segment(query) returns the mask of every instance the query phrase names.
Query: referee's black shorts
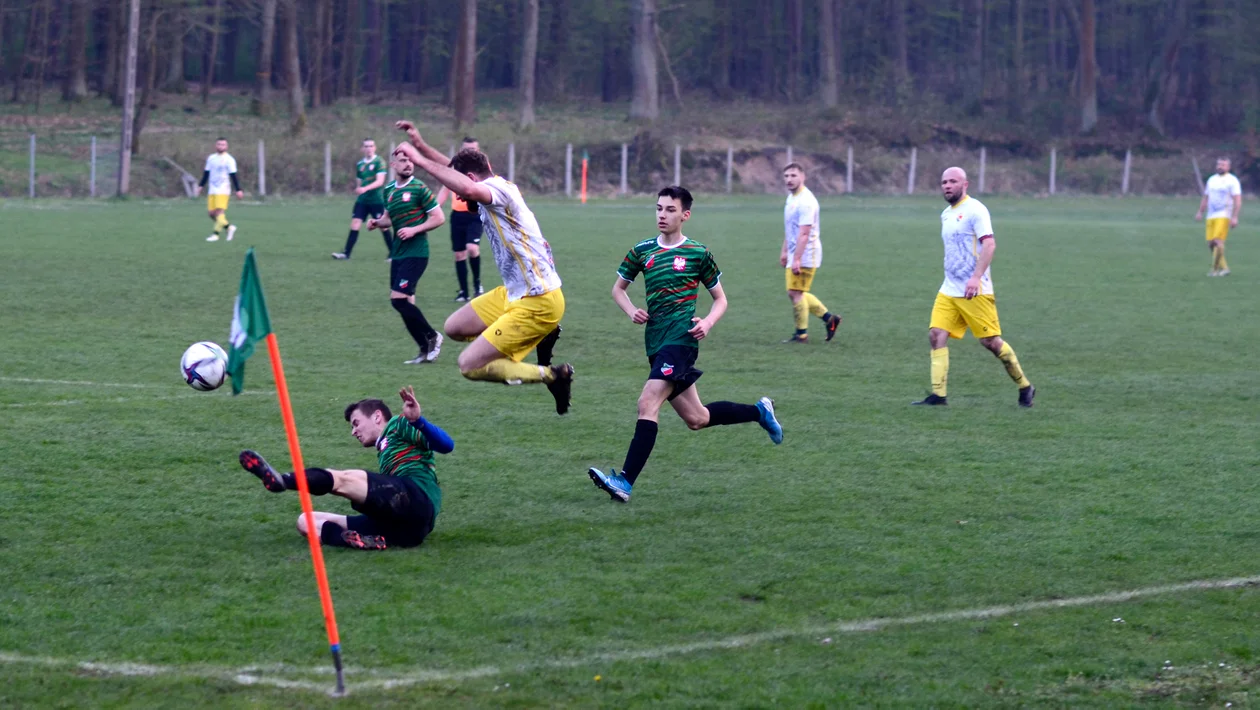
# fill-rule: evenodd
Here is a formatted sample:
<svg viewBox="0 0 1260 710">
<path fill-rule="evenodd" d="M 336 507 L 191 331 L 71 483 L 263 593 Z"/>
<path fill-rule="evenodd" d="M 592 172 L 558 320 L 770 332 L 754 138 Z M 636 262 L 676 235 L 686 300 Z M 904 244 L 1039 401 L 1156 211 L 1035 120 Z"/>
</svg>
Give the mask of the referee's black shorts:
<svg viewBox="0 0 1260 710">
<path fill-rule="evenodd" d="M 468 244 L 479 244 L 483 234 L 483 225 L 478 213 L 470 211 L 455 211 L 451 213 L 450 228 L 452 252 L 461 252 L 467 249 Z"/>
</svg>

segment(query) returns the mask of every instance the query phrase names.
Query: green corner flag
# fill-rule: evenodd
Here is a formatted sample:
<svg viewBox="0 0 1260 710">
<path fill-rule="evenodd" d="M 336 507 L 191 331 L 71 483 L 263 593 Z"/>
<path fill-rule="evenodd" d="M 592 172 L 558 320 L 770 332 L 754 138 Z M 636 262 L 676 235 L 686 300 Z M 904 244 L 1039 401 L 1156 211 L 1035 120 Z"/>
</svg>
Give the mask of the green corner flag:
<svg viewBox="0 0 1260 710">
<path fill-rule="evenodd" d="M 227 371 L 231 378 L 233 395 L 243 392 L 245 362 L 254 353 L 255 345 L 272 332 L 269 316 L 256 265 L 253 247 L 246 253 L 239 291 L 235 302 L 230 334 L 230 350 Z"/>
</svg>

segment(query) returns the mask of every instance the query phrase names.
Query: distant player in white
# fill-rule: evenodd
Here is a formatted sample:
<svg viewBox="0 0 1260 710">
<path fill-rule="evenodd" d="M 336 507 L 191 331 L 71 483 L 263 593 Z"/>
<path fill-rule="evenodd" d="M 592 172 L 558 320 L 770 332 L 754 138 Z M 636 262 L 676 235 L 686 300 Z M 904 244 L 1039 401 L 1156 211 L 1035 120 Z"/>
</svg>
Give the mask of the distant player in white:
<svg viewBox="0 0 1260 710">
<path fill-rule="evenodd" d="M 460 341 L 473 341 L 460 355 L 457 362 L 464 378 L 510 384 L 545 383 L 553 395 L 559 415 L 569 409 L 573 367 L 567 363 L 556 366 L 547 364 L 529 365 L 521 360 L 537 346 L 540 363 L 550 363 L 551 353 L 542 351 L 553 346 L 566 305 L 550 247 L 518 188 L 493 172 L 487 157 L 477 149 L 464 149 L 451 159 L 424 142 L 414 124 L 400 120 L 396 126 L 407 133 L 410 143 L 403 142 L 397 148 L 459 198 L 476 205 L 504 284 L 473 299 L 447 318 L 444 329 L 448 337 Z"/>
<path fill-rule="evenodd" d="M 1000 360 L 1019 389 L 1018 405 L 1032 408 L 1036 390 L 1026 377 L 1013 349 L 1002 339 L 990 269 L 996 246 L 990 213 L 982 203 L 967 195 L 968 182 L 964 170 L 952 166 L 944 172 L 941 179 L 942 194 L 948 205 L 941 215 L 941 236 L 944 248 L 944 280 L 936 297 L 930 318 L 929 337 L 931 352 L 931 393 L 915 405 L 947 405 L 947 380 L 949 364 L 948 339 L 961 339 L 969 328 L 982 345 Z"/>
<path fill-rule="evenodd" d="M 1228 276 L 1230 272 L 1225 257 L 1225 243 L 1230 229 L 1238 225 L 1242 202 L 1240 181 L 1230 172 L 1231 164 L 1229 157 L 1220 157 L 1216 163 L 1216 173 L 1208 179 L 1200 206 L 1196 215 L 1196 220 L 1203 219 L 1206 209 L 1206 239 L 1213 256 L 1213 264 L 1208 276 Z"/>
<path fill-rule="evenodd" d="M 233 156 L 228 153 L 228 141 L 220 136 L 215 143 L 215 152 L 207 158 L 202 178 L 194 193 L 199 196 L 203 186 L 209 185 L 207 205 L 208 215 L 215 225 L 213 233 L 205 240 L 211 242 L 219 241 L 221 231 L 226 230 L 226 239 L 231 242 L 237 229 L 227 221 L 226 215 L 231 191 L 239 198 L 243 197 L 237 174 L 237 165 Z"/>
<path fill-rule="evenodd" d="M 808 318 L 811 313 L 821 318 L 827 330 L 826 340 L 831 342 L 842 319 L 840 315 L 831 313 L 810 291 L 816 271 L 821 265 L 822 251 L 820 236 L 820 206 L 814 195 L 805 185 L 806 176 L 802 166 L 794 162 L 785 166 L 783 173 L 784 183 L 788 193 L 784 210 L 785 236 L 781 251 L 780 263 L 785 270 L 787 292 L 793 306 L 795 333 L 783 343 L 808 343 Z"/>
</svg>

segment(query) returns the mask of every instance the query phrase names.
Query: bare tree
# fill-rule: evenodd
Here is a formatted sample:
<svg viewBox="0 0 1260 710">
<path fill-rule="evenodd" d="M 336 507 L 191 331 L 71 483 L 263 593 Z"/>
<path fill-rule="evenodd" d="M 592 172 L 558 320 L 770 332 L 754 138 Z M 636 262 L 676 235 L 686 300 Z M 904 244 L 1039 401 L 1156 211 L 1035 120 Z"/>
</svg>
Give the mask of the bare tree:
<svg viewBox="0 0 1260 710">
<path fill-rule="evenodd" d="M 366 0 L 366 7 L 367 22 L 365 36 L 365 52 L 367 56 L 366 79 L 366 90 L 369 96 L 374 99 L 379 91 L 381 70 L 381 48 L 383 41 L 381 16 L 386 3 L 381 0 Z"/>
<path fill-rule="evenodd" d="M 835 7 L 834 0 L 820 0 L 819 48 L 820 52 L 819 60 L 821 73 L 820 94 L 822 104 L 826 107 L 835 107 L 839 100 L 839 90 L 835 22 Z"/>
<path fill-rule="evenodd" d="M 284 62 L 286 88 L 288 93 L 291 124 L 290 130 L 293 135 L 300 135 L 305 132 L 307 121 L 305 111 L 301 74 L 298 31 L 298 0 L 284 0 L 285 19 Z"/>
<path fill-rule="evenodd" d="M 453 94 L 454 119 L 456 128 L 476 122 L 475 81 L 477 13 L 477 0 L 461 0 L 458 30 L 459 37 L 453 85 Z"/>
<path fill-rule="evenodd" d="M 803 76 L 803 0 L 790 0 L 787 4 L 788 24 L 790 31 L 790 39 L 788 47 L 787 67 L 788 81 L 788 95 L 790 100 L 794 101 L 798 100 L 803 92 L 804 81 Z"/>
<path fill-rule="evenodd" d="M 1081 133 L 1088 133 L 1094 130 L 1098 121 L 1098 109 L 1096 77 L 1097 69 L 1096 44 L 1096 16 L 1094 0 L 1082 0 L 1080 24 L 1081 29 L 1080 36 L 1081 118 Z"/>
<path fill-rule="evenodd" d="M 133 155 L 138 154 L 140 149 L 140 138 L 150 113 L 152 97 L 156 87 L 157 70 L 160 60 L 157 39 L 159 23 L 165 12 L 155 9 L 150 11 L 149 25 L 144 44 L 143 62 L 138 62 L 137 74 L 139 67 L 143 63 L 143 85 L 135 114 L 131 150 Z"/>
<path fill-rule="evenodd" d="M 201 89 L 201 98 L 203 105 L 208 103 L 210 89 L 214 79 L 214 69 L 218 56 L 219 35 L 222 18 L 223 0 L 210 0 L 213 4 L 210 14 L 209 45 L 206 52 L 203 69 L 203 77 Z"/>
<path fill-rule="evenodd" d="M 251 101 L 251 113 L 260 116 L 266 115 L 269 111 L 271 80 L 271 71 L 273 59 L 277 5 L 278 0 L 262 0 L 260 34 L 254 96 Z"/>
<path fill-rule="evenodd" d="M 524 35 L 522 48 L 519 86 L 520 84 L 521 106 L 520 128 L 524 129 L 533 126 L 535 122 L 535 94 L 537 67 L 537 57 L 539 22 L 539 0 L 525 0 Z"/>
<path fill-rule="evenodd" d="M 894 98 L 904 91 L 909 81 L 908 40 L 906 0 L 894 0 L 890 5 L 892 31 L 894 36 L 893 57 L 893 66 Z"/>
<path fill-rule="evenodd" d="M 135 94 L 137 63 L 137 47 L 139 39 L 140 0 L 130 0 L 126 24 L 127 32 L 125 68 L 123 72 L 123 110 L 119 159 L 119 170 L 117 188 L 119 196 L 125 196 L 129 191 L 132 143 L 134 126 Z"/>
<path fill-rule="evenodd" d="M 91 16 L 87 0 L 71 0 L 69 11 L 69 35 L 66 50 L 67 66 L 63 91 L 63 98 L 68 101 L 80 101 L 87 97 L 88 92 L 86 68 L 88 24 Z"/>
<path fill-rule="evenodd" d="M 1175 75 L 1174 71 L 1187 28 L 1187 4 L 1185 0 L 1168 0 L 1168 19 L 1163 25 L 1165 29 L 1165 36 L 1161 52 L 1157 60 L 1157 65 L 1152 73 L 1146 94 L 1146 118 L 1148 126 L 1161 135 L 1165 135 L 1164 114 L 1166 108 L 1168 91 Z"/>
<path fill-rule="evenodd" d="M 1009 115 L 1012 120 L 1018 120 L 1022 119 L 1024 107 L 1024 100 L 1027 87 L 1027 79 L 1025 67 L 1024 52 L 1025 39 L 1024 34 L 1025 0 L 1013 0 L 1014 30 L 1012 61 L 1012 66 L 1014 85 L 1010 94 Z"/>
<path fill-rule="evenodd" d="M 656 58 L 657 51 L 656 30 L 656 0 L 631 0 L 631 23 L 633 30 L 633 37 L 631 51 L 632 95 L 629 113 L 629 119 L 650 122 L 655 121 L 659 116 L 659 99 L 658 76 Z"/>
<path fill-rule="evenodd" d="M 186 92 L 185 67 L 184 57 L 186 36 L 188 29 L 188 21 L 184 12 L 181 8 L 172 10 L 172 18 L 169 24 L 169 41 L 168 48 L 169 56 L 166 65 L 166 70 L 160 84 L 164 91 L 182 94 Z"/>
<path fill-rule="evenodd" d="M 965 69 L 962 75 L 964 80 L 963 93 L 965 100 L 965 110 L 972 114 L 980 114 L 983 109 L 984 86 L 983 47 L 983 28 L 984 0 L 966 0 L 966 8 L 963 19 L 964 24 L 963 41 L 965 48 L 963 55 Z"/>
</svg>

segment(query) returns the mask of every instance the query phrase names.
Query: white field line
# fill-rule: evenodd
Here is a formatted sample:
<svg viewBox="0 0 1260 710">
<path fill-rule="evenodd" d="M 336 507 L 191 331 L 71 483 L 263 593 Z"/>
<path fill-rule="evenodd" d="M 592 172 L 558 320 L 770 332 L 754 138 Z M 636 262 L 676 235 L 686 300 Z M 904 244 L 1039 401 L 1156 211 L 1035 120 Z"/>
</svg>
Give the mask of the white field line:
<svg viewBox="0 0 1260 710">
<path fill-rule="evenodd" d="M 185 393 L 166 395 L 155 395 L 139 397 L 122 397 L 88 400 L 59 400 L 44 402 L 28 402 L 1 404 L 0 408 L 21 408 L 51 406 L 62 406 L 95 405 L 121 403 L 136 401 L 141 402 L 206 397 L 208 393 L 204 392 L 189 391 Z M 240 393 L 243 395 L 276 395 L 275 391 L 265 390 L 251 390 Z"/>
<path fill-rule="evenodd" d="M 1226 589 L 1260 585 L 1260 575 L 1216 580 L 1203 580 L 1083 596 L 931 613 L 895 618 L 875 618 L 792 629 L 782 629 L 710 640 L 635 650 L 608 651 L 579 657 L 550 659 L 507 667 L 489 665 L 459 670 L 418 669 L 391 676 L 386 671 L 346 668 L 349 689 L 389 689 L 436 682 L 457 682 L 506 674 L 587 667 L 629 661 L 648 660 L 713 651 L 736 649 L 798 638 L 871 632 L 892 628 L 1005 617 L 1022 613 L 1128 602 L 1137 599 L 1183 592 Z M 239 684 L 327 692 L 331 684 L 331 668 L 300 669 L 286 666 L 230 668 L 206 666 L 167 666 L 132 663 L 92 662 L 24 655 L 0 651 L 0 664 L 16 664 L 66 668 L 107 676 L 177 677 L 224 680 Z M 278 677 L 283 673 L 325 677 L 324 681 Z"/>
<path fill-rule="evenodd" d="M 28 384 L 44 384 L 74 386 L 109 387 L 120 388 L 167 388 L 168 385 L 124 383 L 113 383 L 86 381 L 81 381 L 46 379 L 0 376 L 0 381 Z"/>
</svg>

